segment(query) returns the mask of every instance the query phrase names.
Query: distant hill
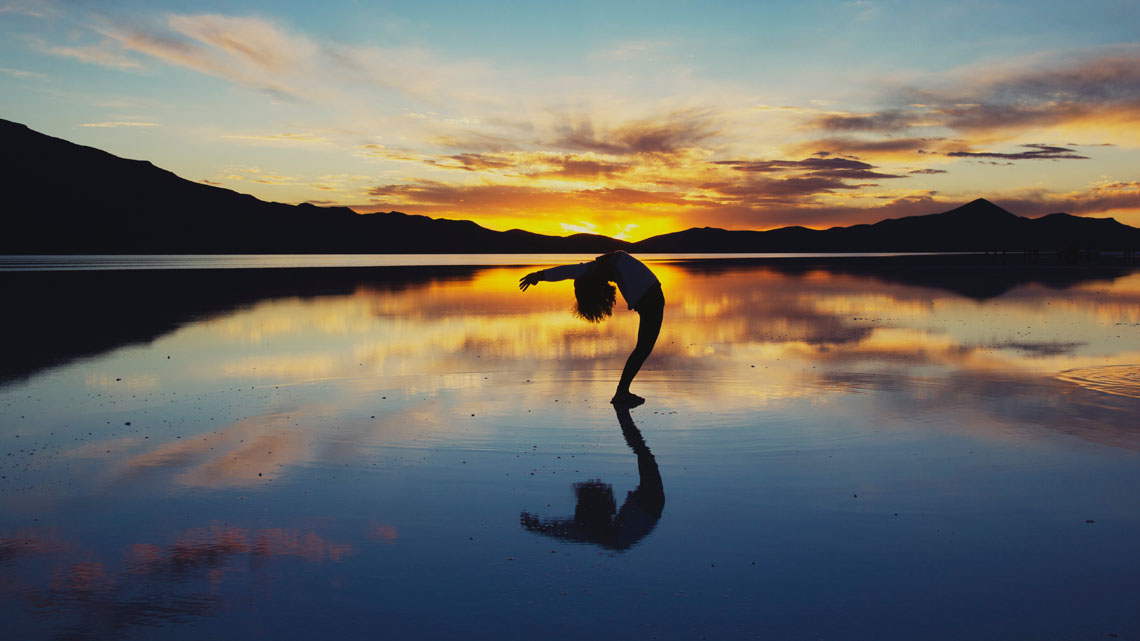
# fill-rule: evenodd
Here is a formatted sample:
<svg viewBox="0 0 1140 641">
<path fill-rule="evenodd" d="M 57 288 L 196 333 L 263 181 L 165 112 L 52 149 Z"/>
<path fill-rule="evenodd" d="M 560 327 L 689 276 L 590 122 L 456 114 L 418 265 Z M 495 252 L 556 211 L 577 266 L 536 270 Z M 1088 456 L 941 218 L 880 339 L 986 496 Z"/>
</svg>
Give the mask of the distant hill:
<svg viewBox="0 0 1140 641">
<path fill-rule="evenodd" d="M 790 227 L 762 232 L 696 228 L 630 243 L 598 235 L 551 236 L 516 230 L 497 232 L 464 220 L 437 219 L 400 213 L 358 214 L 347 208 L 271 203 L 226 189 L 185 180 L 146 161 L 130 160 L 36 132 L 21 124 L 0 119 L 0 144 L 5 155 L 0 220 L 0 254 L 326 253 L 602 253 L 618 249 L 644 253 L 712 252 L 801 252 L 1099 250 L 1133 250 L 1140 247 L 1140 230 L 1107 218 L 1085 218 L 1059 213 L 1035 219 L 1021 218 L 981 198 L 948 212 L 824 230 Z"/>
<path fill-rule="evenodd" d="M 978 199 L 947 212 L 885 220 L 875 223 L 815 230 L 799 227 L 789 227 L 766 231 L 731 231 L 714 228 L 696 228 L 646 239 L 633 245 L 632 251 L 647 253 L 664 252 L 839 252 L 934 251 L 943 252 L 1109 250 L 1132 250 L 1140 248 L 1140 230 L 1121 223 L 1111 218 L 1085 218 L 1057 212 L 1034 220 L 1018 216 L 984 199 Z"/>
<path fill-rule="evenodd" d="M 0 119 L 0 145 L 5 157 L 2 188 L 3 213 L 0 217 L 0 253 L 14 254 L 75 253 L 109 254 L 126 253 L 368 253 L 604 252 L 629 246 L 625 242 L 598 235 L 549 236 L 518 230 L 500 232 L 487 229 L 471 221 L 434 219 L 395 212 L 360 215 L 347 208 L 271 203 L 226 189 L 185 180 L 146 161 L 127 160 L 102 151 L 41 134 L 20 124 Z"/>
</svg>

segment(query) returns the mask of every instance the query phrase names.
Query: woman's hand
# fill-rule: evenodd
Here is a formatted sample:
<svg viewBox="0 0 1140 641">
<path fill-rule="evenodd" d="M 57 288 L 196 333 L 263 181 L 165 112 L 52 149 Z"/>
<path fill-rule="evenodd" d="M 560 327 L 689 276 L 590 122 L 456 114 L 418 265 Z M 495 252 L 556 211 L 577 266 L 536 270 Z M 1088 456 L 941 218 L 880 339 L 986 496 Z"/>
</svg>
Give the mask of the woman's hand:
<svg viewBox="0 0 1140 641">
<path fill-rule="evenodd" d="M 521 278 L 519 282 L 519 286 L 520 290 L 525 291 L 529 286 L 536 285 L 540 281 L 539 272 L 533 272 Z"/>
</svg>

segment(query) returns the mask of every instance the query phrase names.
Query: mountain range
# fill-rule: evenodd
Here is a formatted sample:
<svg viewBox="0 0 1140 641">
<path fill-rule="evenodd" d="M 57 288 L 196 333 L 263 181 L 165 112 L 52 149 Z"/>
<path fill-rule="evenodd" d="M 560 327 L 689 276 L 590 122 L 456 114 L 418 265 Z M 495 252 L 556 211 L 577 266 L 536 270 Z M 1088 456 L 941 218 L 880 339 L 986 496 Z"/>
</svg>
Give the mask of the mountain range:
<svg viewBox="0 0 1140 641">
<path fill-rule="evenodd" d="M 742 231 L 703 227 L 657 236 L 633 243 L 593 234 L 553 236 L 518 230 L 494 231 L 467 220 L 436 219 L 397 212 L 359 214 L 347 208 L 267 202 L 228 189 L 186 180 L 144 161 L 127 159 L 36 132 L 23 125 L 0 119 L 0 143 L 4 151 L 0 254 L 184 254 L 219 253 L 600 253 L 620 249 L 638 253 L 1000 251 L 1133 250 L 1140 246 L 1140 230 L 1107 218 L 1089 218 L 1057 213 L 1033 219 L 1017 216 L 982 198 L 946 212 L 822 230 L 794 226 L 766 231 Z"/>
</svg>

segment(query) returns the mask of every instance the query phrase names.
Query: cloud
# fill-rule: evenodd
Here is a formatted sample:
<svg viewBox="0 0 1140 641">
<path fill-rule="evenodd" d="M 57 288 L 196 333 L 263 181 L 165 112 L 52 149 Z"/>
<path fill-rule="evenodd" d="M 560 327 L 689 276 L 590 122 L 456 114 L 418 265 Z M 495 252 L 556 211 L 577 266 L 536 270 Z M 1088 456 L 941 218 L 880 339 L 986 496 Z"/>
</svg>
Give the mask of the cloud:
<svg viewBox="0 0 1140 641">
<path fill-rule="evenodd" d="M 928 139 L 914 134 L 935 133 L 934 141 L 942 141 L 948 131 L 965 149 L 949 149 L 951 157 L 983 157 L 1007 160 L 1084 158 L 1069 149 L 1050 154 L 1045 150 L 1009 154 L 972 150 L 967 147 L 986 142 L 1015 139 L 1033 130 L 1067 127 L 1093 128 L 1114 133 L 1140 128 L 1140 47 L 1130 45 L 1109 50 L 1044 57 L 1011 65 L 989 64 L 965 68 L 928 79 L 924 85 L 883 88 L 883 109 L 864 113 L 833 113 L 812 116 L 806 121 L 807 128 L 827 133 L 866 134 L 869 138 L 825 138 L 815 143 L 822 149 L 851 153 L 889 152 L 896 153 L 917 153 L 929 150 Z"/>
<path fill-rule="evenodd" d="M 473 152 L 457 154 L 440 155 L 393 149 L 377 144 L 369 144 L 358 147 L 357 154 L 363 157 L 400 161 L 421 164 L 440 169 L 448 169 L 481 174 L 485 176 L 496 175 L 530 179 L 561 180 L 578 181 L 612 177 L 632 171 L 641 166 L 653 166 L 653 158 L 638 162 L 590 153 L 581 154 L 540 151 Z"/>
<path fill-rule="evenodd" d="M 481 171 L 510 168 L 517 164 L 508 158 L 504 157 L 478 153 L 465 153 L 445 157 L 441 159 L 430 158 L 425 160 L 427 163 L 442 167 L 456 168 L 471 171 Z"/>
<path fill-rule="evenodd" d="M 730 176 L 700 185 L 728 204 L 767 207 L 777 204 L 786 205 L 804 204 L 818 196 L 843 191 L 859 190 L 876 184 L 856 181 L 905 178 L 906 176 L 875 171 L 875 166 L 854 158 L 829 157 L 826 151 L 815 157 L 798 160 L 729 160 L 711 161 L 711 165 L 729 168 L 744 175 L 743 179 Z"/>
<path fill-rule="evenodd" d="M 988 64 L 946 74 L 937 80 L 945 85 L 939 88 L 915 87 L 888 90 L 887 103 L 896 103 L 877 112 L 857 114 L 831 114 L 814 118 L 808 125 L 827 131 L 861 131 L 877 133 L 901 133 L 920 128 L 940 128 L 969 133 L 998 132 L 1008 137 L 1024 130 L 1078 122 L 1116 121 L 1140 123 L 1140 50 L 1132 46 L 1106 52 L 1042 59 L 1034 65 L 1006 66 Z"/>
<path fill-rule="evenodd" d="M 908 173 L 912 175 L 931 175 L 942 174 L 949 173 L 945 170 L 930 168 L 923 168 L 909 171 Z"/>
<path fill-rule="evenodd" d="M 709 183 L 703 186 L 713 192 L 726 204 L 736 204 L 752 206 L 791 205 L 818 195 L 833 193 L 837 190 L 854 190 L 863 186 L 849 184 L 839 179 L 822 177 L 797 177 L 780 179 L 758 178 L 742 182 L 722 183 Z"/>
<path fill-rule="evenodd" d="M 33 39 L 33 46 L 44 53 L 122 69 L 144 69 L 139 56 L 213 76 L 285 101 L 344 103 L 360 104 L 380 91 L 397 91 L 420 100 L 441 102 L 444 98 L 480 99 L 479 90 L 493 72 L 487 65 L 472 58 L 445 62 L 426 50 L 408 47 L 349 46 L 333 41 L 319 41 L 265 18 L 216 14 L 168 14 L 92 15 L 90 31 L 102 39 L 97 43 L 80 47 L 52 45 Z"/>
<path fill-rule="evenodd" d="M 504 172 L 513 175 L 547 179 L 588 179 L 613 176 L 632 170 L 634 164 L 610 160 L 591 154 L 565 154 L 546 152 L 507 152 L 503 153 L 470 153 L 439 157 L 424 158 L 423 162 L 437 167 L 459 169 L 474 172 Z"/>
<path fill-rule="evenodd" d="M 299 177 L 290 176 L 286 176 L 264 171 L 258 167 L 230 166 L 223 169 L 224 173 L 220 178 L 233 181 L 247 181 L 260 184 L 273 185 L 292 185 L 299 184 Z"/>
<path fill-rule="evenodd" d="M 1089 159 L 1089 157 L 1081 155 L 1069 148 L 1037 144 L 1027 144 L 1019 146 L 1028 149 L 1027 151 L 1012 153 L 984 152 L 977 152 L 961 151 L 949 152 L 945 155 L 952 157 L 979 158 L 990 158 L 1010 160 L 1027 160 L 1048 159 L 1052 160 L 1063 159 Z"/>
<path fill-rule="evenodd" d="M 854 10 L 856 19 L 860 21 L 867 21 L 876 17 L 879 13 L 881 8 L 880 3 L 867 0 L 855 0 L 853 1 L 843 2 L 842 6 L 846 9 Z"/>
<path fill-rule="evenodd" d="M 459 134 L 441 135 L 435 135 L 428 139 L 428 143 L 441 147 L 472 152 L 482 152 L 493 153 L 519 149 L 520 144 L 516 137 L 486 132 L 465 131 Z"/>
<path fill-rule="evenodd" d="M 9 0 L 0 6 L 0 15 L 7 13 L 19 14 L 26 15 L 38 18 L 46 18 L 56 16 L 58 12 L 52 3 L 42 0 Z"/>
<path fill-rule="evenodd" d="M 839 114 L 823 116 L 813 120 L 813 125 L 826 130 L 839 131 L 858 131 L 891 132 L 909 129 L 917 124 L 916 117 L 903 111 L 893 110 L 867 114 Z"/>
<path fill-rule="evenodd" d="M 857 200 L 833 202 L 819 202 L 812 198 L 820 193 L 809 189 L 802 189 L 798 192 L 788 188 L 783 195 L 756 186 L 756 195 L 745 191 L 734 201 L 725 200 L 719 206 L 693 210 L 687 219 L 699 220 L 700 224 L 735 229 L 770 229 L 787 226 L 804 226 L 818 228 L 876 222 L 883 219 L 926 214 L 949 210 L 963 203 L 939 198 L 934 192 L 923 190 L 880 199 L 876 204 L 868 206 Z"/>
<path fill-rule="evenodd" d="M 618 156 L 636 154 L 672 154 L 701 144 L 716 134 L 707 113 L 702 111 L 682 111 L 670 114 L 662 118 L 651 118 L 631 121 L 610 129 L 597 130 L 591 118 L 585 117 L 574 118 L 556 127 L 556 138 L 549 144 L 558 149 L 593 152 Z"/>
<path fill-rule="evenodd" d="M 317 48 L 307 37 L 285 31 L 273 23 L 257 18 L 236 17 L 208 14 L 198 15 L 170 15 L 168 24 L 173 31 L 208 47 L 221 58 L 242 67 L 277 74 L 290 73 L 307 65 Z M 193 51 L 183 45 L 174 48 L 183 52 Z"/>
<path fill-rule="evenodd" d="M 327 144 L 331 142 L 328 138 L 308 133 L 294 133 L 286 132 L 275 134 L 225 134 L 220 137 L 224 139 L 246 141 L 255 143 L 270 144 L 297 144 L 301 145 L 312 144 Z"/>
<path fill-rule="evenodd" d="M 638 58 L 643 58 L 651 60 L 660 60 L 665 52 L 671 47 L 670 43 L 665 41 L 633 40 L 617 44 L 610 48 L 595 54 L 595 57 L 605 60 L 625 62 Z"/>
<path fill-rule="evenodd" d="M 0 73 L 17 78 L 26 78 L 47 79 L 46 75 L 41 73 L 23 70 L 0 67 Z"/>
<path fill-rule="evenodd" d="M 549 170 L 536 173 L 535 177 L 576 179 L 610 177 L 629 171 L 632 167 L 627 164 L 578 157 L 571 155 L 566 155 L 559 158 L 551 158 L 547 164 L 553 167 Z"/>
<path fill-rule="evenodd" d="M 505 209 L 526 207 L 534 203 L 560 197 L 555 193 L 533 187 L 502 185 L 483 185 L 467 186 L 428 180 L 418 180 L 411 183 L 382 185 L 372 187 L 365 192 L 376 201 L 393 201 L 400 204 L 458 207 L 467 207 L 475 210 L 489 207 Z"/>
<path fill-rule="evenodd" d="M 1066 192 L 1059 192 L 1042 189 L 1030 189 L 1017 191 L 990 198 L 993 202 L 1020 215 L 1032 217 L 1061 212 L 1077 215 L 1114 215 L 1127 224 L 1140 227 L 1140 181 L 1105 181 L 1083 189 Z"/>
<path fill-rule="evenodd" d="M 827 137 L 797 144 L 792 148 L 794 152 L 827 156 L 834 155 L 868 157 L 876 159 L 897 159 L 914 160 L 915 155 L 938 153 L 943 150 L 962 146 L 963 141 L 950 141 L 941 137 L 914 137 L 871 139 L 863 139 L 848 137 Z"/>
<path fill-rule="evenodd" d="M 137 121 L 104 121 L 106 122 L 87 123 L 83 123 L 79 126 L 85 127 L 102 128 L 144 127 L 155 127 L 160 126 L 158 123 Z"/>
<path fill-rule="evenodd" d="M 714 161 L 714 164 L 731 166 L 734 170 L 752 173 L 769 173 L 789 171 L 801 171 L 812 177 L 843 179 L 882 179 L 901 178 L 905 176 L 886 174 L 873 171 L 874 167 L 867 163 L 851 158 L 825 158 L 818 157 L 799 160 L 740 161 L 736 160 Z"/>
<path fill-rule="evenodd" d="M 202 73 L 215 76 L 280 97 L 299 98 L 306 93 L 294 82 L 297 75 L 309 69 L 312 56 L 319 48 L 305 36 L 288 33 L 270 22 L 257 18 L 238 18 L 211 14 L 193 15 L 173 15 L 168 16 L 165 26 L 110 23 L 96 28 L 101 34 L 117 43 L 122 50 L 144 54 L 170 64 L 189 68 Z"/>
<path fill-rule="evenodd" d="M 58 57 L 71 58 L 87 63 L 124 70 L 142 70 L 144 67 L 142 63 L 130 57 L 112 40 L 106 40 L 98 44 L 74 47 L 51 45 L 37 38 L 29 38 L 33 48 L 43 53 Z"/>
<path fill-rule="evenodd" d="M 574 234 L 579 233 L 594 234 L 598 233 L 598 229 L 597 225 L 586 221 L 580 221 L 577 223 L 559 223 L 562 230 L 567 233 Z"/>
</svg>

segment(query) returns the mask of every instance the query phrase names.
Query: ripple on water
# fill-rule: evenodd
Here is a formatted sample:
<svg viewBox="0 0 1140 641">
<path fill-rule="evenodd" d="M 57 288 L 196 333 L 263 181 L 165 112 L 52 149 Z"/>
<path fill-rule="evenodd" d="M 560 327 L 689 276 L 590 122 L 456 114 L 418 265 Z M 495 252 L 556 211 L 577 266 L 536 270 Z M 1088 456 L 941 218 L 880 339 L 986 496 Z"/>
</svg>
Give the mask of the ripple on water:
<svg viewBox="0 0 1140 641">
<path fill-rule="evenodd" d="M 1084 388 L 1100 392 L 1140 399 L 1140 364 L 1128 364 L 1069 369 L 1058 374 L 1057 378 L 1063 381 L 1074 383 Z"/>
</svg>

